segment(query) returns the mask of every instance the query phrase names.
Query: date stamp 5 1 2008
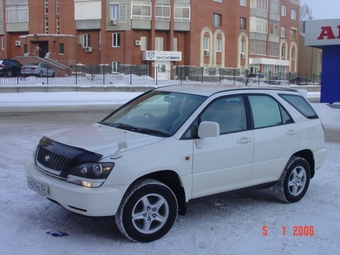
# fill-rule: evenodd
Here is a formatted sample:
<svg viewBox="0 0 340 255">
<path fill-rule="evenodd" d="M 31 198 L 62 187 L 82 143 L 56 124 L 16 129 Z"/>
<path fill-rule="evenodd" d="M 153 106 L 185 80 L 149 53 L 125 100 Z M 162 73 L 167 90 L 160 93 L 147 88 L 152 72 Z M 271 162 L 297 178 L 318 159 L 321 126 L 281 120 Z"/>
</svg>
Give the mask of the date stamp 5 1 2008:
<svg viewBox="0 0 340 255">
<path fill-rule="evenodd" d="M 286 226 L 282 226 L 282 235 L 284 236 L 288 235 L 297 236 L 314 236 L 315 232 L 314 226 L 293 226 L 293 228 L 287 230 L 287 228 Z M 269 232 L 268 226 L 262 226 L 262 232 L 263 236 L 268 236 Z"/>
</svg>

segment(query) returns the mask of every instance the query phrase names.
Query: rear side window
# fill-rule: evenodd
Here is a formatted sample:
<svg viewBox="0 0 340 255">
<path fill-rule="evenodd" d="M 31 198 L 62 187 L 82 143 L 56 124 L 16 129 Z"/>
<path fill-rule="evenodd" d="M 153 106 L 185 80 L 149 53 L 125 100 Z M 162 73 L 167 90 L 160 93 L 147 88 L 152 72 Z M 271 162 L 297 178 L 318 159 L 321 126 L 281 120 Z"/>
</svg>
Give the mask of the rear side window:
<svg viewBox="0 0 340 255">
<path fill-rule="evenodd" d="M 316 113 L 312 107 L 307 101 L 305 98 L 299 95 L 284 94 L 280 94 L 280 96 L 290 104 L 296 109 L 304 116 L 309 119 L 313 119 L 318 118 L 318 117 Z"/>
<path fill-rule="evenodd" d="M 265 95 L 252 95 L 248 96 L 251 109 L 252 117 L 253 115 L 254 128 L 261 128 L 286 124 L 293 123 L 293 121 L 289 114 L 286 111 L 276 100 L 269 96 Z"/>
</svg>

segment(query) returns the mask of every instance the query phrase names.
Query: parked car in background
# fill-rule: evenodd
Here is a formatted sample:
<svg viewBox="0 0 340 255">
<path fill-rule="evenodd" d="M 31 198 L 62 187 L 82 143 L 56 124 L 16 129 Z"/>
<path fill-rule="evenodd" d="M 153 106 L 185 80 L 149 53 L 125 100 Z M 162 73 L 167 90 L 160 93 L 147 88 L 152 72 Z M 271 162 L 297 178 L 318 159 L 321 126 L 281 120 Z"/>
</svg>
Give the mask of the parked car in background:
<svg viewBox="0 0 340 255">
<path fill-rule="evenodd" d="M 21 68 L 21 74 L 24 76 L 28 76 L 47 77 L 55 77 L 55 73 L 53 69 L 50 68 L 47 64 L 43 63 L 35 62 L 37 63 L 31 63 L 27 65 L 23 65 Z"/>
<path fill-rule="evenodd" d="M 310 80 L 309 82 L 306 78 L 300 77 L 298 77 L 293 79 L 289 82 L 292 84 L 299 85 L 306 85 L 310 84 Z"/>
<path fill-rule="evenodd" d="M 268 84 L 271 85 L 289 85 L 289 81 L 283 76 L 275 76 L 265 82 Z"/>
<path fill-rule="evenodd" d="M 7 77 L 16 77 L 21 76 L 21 70 L 22 64 L 16 60 L 12 59 L 0 59 L 0 76 Z"/>
<path fill-rule="evenodd" d="M 247 77 L 243 79 L 243 83 L 247 84 L 250 83 L 254 83 L 265 82 L 267 80 L 266 76 L 262 73 L 252 73 L 247 76 Z"/>
<path fill-rule="evenodd" d="M 162 237 L 171 229 L 176 220 L 177 214 L 185 214 L 189 202 L 201 198 L 239 190 L 270 187 L 280 200 L 290 203 L 297 202 L 302 199 L 307 191 L 310 181 L 324 162 L 327 152 L 324 146 L 324 130 L 320 119 L 308 101 L 296 90 L 284 88 L 251 87 L 253 88 L 195 85 L 162 86 L 143 94 L 125 104 L 97 123 L 50 136 L 45 136 L 38 142 L 32 160 L 25 165 L 28 187 L 52 201 L 75 213 L 90 216 L 114 216 L 118 229 L 131 240 L 142 242 L 150 242 Z M 318 191 L 314 190 L 310 197 Z"/>
</svg>

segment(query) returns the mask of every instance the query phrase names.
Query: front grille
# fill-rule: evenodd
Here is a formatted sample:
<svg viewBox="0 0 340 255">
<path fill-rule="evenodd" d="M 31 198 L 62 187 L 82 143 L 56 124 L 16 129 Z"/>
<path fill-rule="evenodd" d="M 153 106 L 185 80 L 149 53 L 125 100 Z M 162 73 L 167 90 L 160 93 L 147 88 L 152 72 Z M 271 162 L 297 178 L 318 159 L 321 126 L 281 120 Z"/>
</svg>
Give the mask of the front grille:
<svg viewBox="0 0 340 255">
<path fill-rule="evenodd" d="M 36 156 L 37 162 L 38 162 L 43 166 L 50 169 L 58 171 L 63 171 L 68 164 L 70 163 L 71 159 L 62 155 L 52 152 L 40 146 L 39 145 L 37 152 L 37 158 Z"/>
</svg>

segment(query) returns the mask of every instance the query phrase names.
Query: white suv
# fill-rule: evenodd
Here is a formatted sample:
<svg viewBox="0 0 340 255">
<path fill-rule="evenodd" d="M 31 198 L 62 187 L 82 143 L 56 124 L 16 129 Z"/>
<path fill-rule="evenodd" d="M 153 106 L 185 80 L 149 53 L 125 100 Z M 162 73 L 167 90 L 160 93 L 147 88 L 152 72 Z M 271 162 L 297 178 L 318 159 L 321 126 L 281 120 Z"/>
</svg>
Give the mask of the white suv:
<svg viewBox="0 0 340 255">
<path fill-rule="evenodd" d="M 250 74 L 245 78 L 244 77 L 243 84 L 244 82 L 247 86 L 247 84 L 254 85 L 254 83 L 263 83 L 267 81 L 267 80 L 266 76 L 262 73 L 252 73 Z"/>
<path fill-rule="evenodd" d="M 142 95 L 122 106 L 98 123 L 47 137 L 43 137 L 36 148 L 34 160 L 26 164 L 27 183 L 30 188 L 73 212 L 89 216 L 105 216 L 114 215 L 117 226 L 124 235 L 134 241 L 147 242 L 155 240 L 165 235 L 172 227 L 178 214 L 185 214 L 187 203 L 195 199 L 236 190 L 268 187 L 272 187 L 278 197 L 285 202 L 297 202 L 304 196 L 315 172 L 324 162 L 327 152 L 324 146 L 324 133 L 322 123 L 309 103 L 300 93 L 292 89 L 262 88 L 228 88 L 219 86 L 191 85 L 182 85 L 157 88 Z"/>
</svg>

